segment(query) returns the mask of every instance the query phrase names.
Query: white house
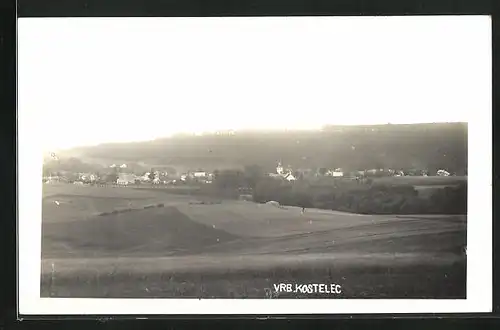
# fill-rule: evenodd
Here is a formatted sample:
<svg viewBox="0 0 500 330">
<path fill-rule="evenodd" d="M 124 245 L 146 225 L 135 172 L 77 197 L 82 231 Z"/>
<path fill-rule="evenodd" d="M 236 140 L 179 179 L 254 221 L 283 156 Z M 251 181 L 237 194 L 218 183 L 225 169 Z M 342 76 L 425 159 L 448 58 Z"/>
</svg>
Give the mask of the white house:
<svg viewBox="0 0 500 330">
<path fill-rule="evenodd" d="M 96 175 L 92 173 L 82 173 L 79 175 L 79 179 L 83 181 L 87 181 L 94 182 L 98 179 L 97 175 Z"/>
<path fill-rule="evenodd" d="M 284 177 L 287 181 L 291 182 L 289 181 L 295 181 L 296 179 L 291 173 L 287 173 L 289 174 L 284 175 Z"/>
<path fill-rule="evenodd" d="M 443 169 L 439 170 L 438 170 L 436 174 L 438 175 L 436 176 L 448 176 L 451 174 L 445 170 L 441 170 Z"/>
<path fill-rule="evenodd" d="M 198 172 L 194 172 L 193 175 L 196 178 L 206 177 L 207 175 L 207 173 L 203 171 L 196 171 Z"/>
<path fill-rule="evenodd" d="M 336 169 L 327 171 L 326 175 L 328 176 L 339 177 L 343 177 L 344 175 L 343 171 L 341 170 L 343 169 L 338 168 Z"/>
<path fill-rule="evenodd" d="M 146 172 L 145 174 L 139 177 L 140 180 L 145 182 L 149 182 L 150 180 L 150 172 Z"/>
<path fill-rule="evenodd" d="M 127 173 L 119 173 L 116 183 L 120 185 L 126 185 L 135 183 L 135 175 Z"/>
</svg>

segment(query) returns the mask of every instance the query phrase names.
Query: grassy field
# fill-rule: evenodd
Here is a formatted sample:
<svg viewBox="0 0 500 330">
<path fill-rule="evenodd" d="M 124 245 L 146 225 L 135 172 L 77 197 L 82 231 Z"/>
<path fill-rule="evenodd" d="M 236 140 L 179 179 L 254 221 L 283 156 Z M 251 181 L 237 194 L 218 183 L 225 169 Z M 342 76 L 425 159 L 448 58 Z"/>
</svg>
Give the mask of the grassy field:
<svg viewBox="0 0 500 330">
<path fill-rule="evenodd" d="M 390 177 L 373 178 L 373 182 L 376 184 L 405 185 L 422 186 L 450 186 L 459 184 L 463 182 L 467 182 L 467 177 L 463 176 L 426 176 L 428 177 L 420 176 L 407 176 L 397 177 L 394 176 Z"/>
<path fill-rule="evenodd" d="M 139 297 L 296 298 L 311 297 L 332 298 L 331 295 L 273 293 L 273 285 L 284 282 L 300 284 L 315 283 L 342 285 L 342 293 L 334 298 L 370 297 L 401 298 L 465 298 L 465 256 L 462 251 L 466 238 L 466 216 L 383 216 L 361 215 L 332 211 L 309 209 L 303 214 L 295 207 L 280 209 L 270 205 L 228 200 L 215 204 L 199 204 L 196 197 L 171 194 L 152 189 L 108 188 L 67 185 L 45 185 L 43 203 L 41 295 L 49 297 Z M 128 211 L 103 216 L 99 214 L 118 209 Z M 161 202 L 163 207 L 143 208 Z"/>
<path fill-rule="evenodd" d="M 377 178 L 373 180 L 374 185 L 381 184 L 385 185 L 402 186 L 413 186 L 417 191 L 420 196 L 426 198 L 431 196 L 436 189 L 440 189 L 448 187 L 452 187 L 456 186 L 461 183 L 467 183 L 467 176 L 430 176 L 426 177 L 410 176 L 406 176 L 402 177 L 389 177 Z"/>
</svg>

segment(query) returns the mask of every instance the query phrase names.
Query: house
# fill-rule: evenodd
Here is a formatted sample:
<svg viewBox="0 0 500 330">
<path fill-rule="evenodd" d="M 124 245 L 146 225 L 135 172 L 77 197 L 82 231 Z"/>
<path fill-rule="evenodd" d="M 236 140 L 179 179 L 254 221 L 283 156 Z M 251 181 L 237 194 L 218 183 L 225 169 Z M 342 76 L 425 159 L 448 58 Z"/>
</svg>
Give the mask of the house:
<svg viewBox="0 0 500 330">
<path fill-rule="evenodd" d="M 195 171 L 197 172 L 193 172 L 193 177 L 196 178 L 205 178 L 207 175 L 208 174 L 204 171 Z"/>
<path fill-rule="evenodd" d="M 328 170 L 326 174 L 328 176 L 339 177 L 343 177 L 344 175 L 342 169 L 338 168 L 333 170 Z"/>
<path fill-rule="evenodd" d="M 439 170 L 438 170 L 436 174 L 438 176 L 448 176 L 451 174 L 445 170 L 441 170 L 443 169 Z"/>
<path fill-rule="evenodd" d="M 45 177 L 43 178 L 43 182 L 48 183 L 54 183 L 63 181 L 61 177 L 57 176 L 48 176 L 50 177 Z"/>
<path fill-rule="evenodd" d="M 150 177 L 150 172 L 147 172 L 141 176 L 138 177 L 139 180 L 143 182 L 149 182 L 151 180 Z"/>
<path fill-rule="evenodd" d="M 79 180 L 83 181 L 84 182 L 94 182 L 98 180 L 98 176 L 96 174 L 90 173 L 80 173 L 79 176 Z"/>
<path fill-rule="evenodd" d="M 287 173 L 289 174 L 284 175 L 284 179 L 290 182 L 293 181 L 297 180 L 291 173 Z"/>
<path fill-rule="evenodd" d="M 116 182 L 117 184 L 122 185 L 134 184 L 135 182 L 136 177 L 134 174 L 126 173 L 119 173 L 118 176 L 118 178 Z"/>
</svg>

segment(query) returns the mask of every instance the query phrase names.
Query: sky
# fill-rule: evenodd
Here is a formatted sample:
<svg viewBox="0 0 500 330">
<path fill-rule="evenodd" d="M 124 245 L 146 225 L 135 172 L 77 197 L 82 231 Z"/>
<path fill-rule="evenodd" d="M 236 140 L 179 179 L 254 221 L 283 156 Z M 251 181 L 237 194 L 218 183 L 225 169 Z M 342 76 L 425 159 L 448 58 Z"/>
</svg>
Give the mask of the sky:
<svg viewBox="0 0 500 330">
<path fill-rule="evenodd" d="M 149 140 L 183 132 L 189 133 L 230 129 L 314 129 L 326 125 L 339 125 L 469 121 L 479 109 L 488 105 L 491 97 L 491 49 L 490 18 L 483 16 L 401 17 L 319 17 L 223 18 L 21 18 L 18 22 L 18 114 L 36 124 L 40 145 L 47 151 L 101 143 Z"/>
</svg>

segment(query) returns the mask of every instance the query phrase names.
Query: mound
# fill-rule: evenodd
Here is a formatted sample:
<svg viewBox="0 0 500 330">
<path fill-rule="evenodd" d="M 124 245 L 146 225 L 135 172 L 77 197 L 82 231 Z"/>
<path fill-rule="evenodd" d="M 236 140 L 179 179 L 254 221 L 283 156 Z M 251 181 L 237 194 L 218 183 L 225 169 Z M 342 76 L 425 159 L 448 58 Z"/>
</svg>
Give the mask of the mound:
<svg viewBox="0 0 500 330">
<path fill-rule="evenodd" d="M 64 258 L 69 257 L 98 257 L 113 256 L 117 257 L 130 256 L 155 256 L 196 253 L 202 252 L 207 247 L 236 239 L 238 237 L 224 231 L 200 224 L 193 221 L 174 207 L 166 207 L 162 208 L 153 208 L 135 212 L 120 213 L 106 216 L 99 216 L 83 221 L 77 221 L 69 223 L 47 223 L 42 225 L 42 257 Z"/>
</svg>

